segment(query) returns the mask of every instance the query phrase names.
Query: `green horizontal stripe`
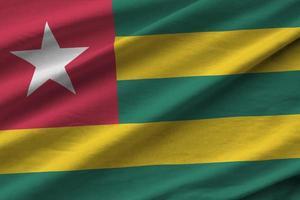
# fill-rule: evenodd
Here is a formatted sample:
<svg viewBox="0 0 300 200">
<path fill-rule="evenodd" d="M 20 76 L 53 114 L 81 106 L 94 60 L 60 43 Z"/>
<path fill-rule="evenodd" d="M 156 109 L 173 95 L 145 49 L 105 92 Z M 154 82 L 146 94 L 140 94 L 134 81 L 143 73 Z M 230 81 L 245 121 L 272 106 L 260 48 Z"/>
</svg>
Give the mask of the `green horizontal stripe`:
<svg viewBox="0 0 300 200">
<path fill-rule="evenodd" d="M 295 159 L 293 160 L 285 160 L 254 162 L 221 163 L 213 164 L 191 165 L 156 166 L 115 169 L 92 170 L 86 171 L 62 172 L 34 173 L 28 174 L 12 174 L 0 175 L 0 197 L 4 200 L 96 200 L 100 199 L 109 200 L 148 200 L 153 199 L 170 200 L 188 200 L 192 199 L 203 200 L 222 200 L 245 199 L 252 200 L 262 199 L 266 200 L 283 199 L 296 200 L 300 199 L 300 160 Z"/>
<path fill-rule="evenodd" d="M 204 119 L 224 117 L 247 116 L 256 116 L 275 115 L 296 114 L 300 114 L 300 71 L 295 72 L 266 73 L 258 74 L 231 75 L 223 76 L 209 76 L 162 79 L 133 80 L 118 81 L 119 111 L 120 123 L 133 123 L 200 119 Z"/>
<path fill-rule="evenodd" d="M 269 0 L 267 1 L 259 0 L 174 0 L 113 0 L 113 5 L 116 27 L 116 32 L 118 36 L 172 33 L 211 31 L 221 31 L 243 29 L 275 28 L 280 27 L 293 27 L 300 26 L 300 1 L 296 0 Z"/>
</svg>

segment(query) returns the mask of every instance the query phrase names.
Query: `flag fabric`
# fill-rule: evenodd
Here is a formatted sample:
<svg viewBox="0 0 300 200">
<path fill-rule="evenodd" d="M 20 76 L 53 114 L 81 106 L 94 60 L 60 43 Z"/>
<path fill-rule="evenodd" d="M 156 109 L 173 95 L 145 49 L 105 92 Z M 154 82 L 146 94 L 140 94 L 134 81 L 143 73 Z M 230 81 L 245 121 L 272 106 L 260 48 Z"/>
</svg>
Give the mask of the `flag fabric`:
<svg viewBox="0 0 300 200">
<path fill-rule="evenodd" d="M 229 200 L 244 199 L 251 200 L 300 199 L 300 0 L 294 0 L 138 0 L 8 0 L 0 0 L 0 199 L 7 200 L 157 200 Z"/>
</svg>

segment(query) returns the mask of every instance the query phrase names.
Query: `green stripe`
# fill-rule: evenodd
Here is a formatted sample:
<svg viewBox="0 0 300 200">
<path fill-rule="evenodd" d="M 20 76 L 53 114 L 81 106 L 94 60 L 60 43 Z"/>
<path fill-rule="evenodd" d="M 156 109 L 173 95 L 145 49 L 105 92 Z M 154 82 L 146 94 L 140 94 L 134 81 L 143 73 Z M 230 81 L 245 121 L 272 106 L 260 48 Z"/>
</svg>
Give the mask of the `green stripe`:
<svg viewBox="0 0 300 200">
<path fill-rule="evenodd" d="M 270 73 L 237 75 L 217 76 L 187 77 L 181 78 L 134 80 L 118 81 L 119 111 L 120 123 L 132 123 L 165 121 L 203 119 L 224 117 L 247 116 L 282 115 L 287 114 L 300 114 L 300 72 L 292 72 Z"/>
<path fill-rule="evenodd" d="M 192 165 L 157 166 L 114 169 L 110 169 L 69 172 L 57 172 L 22 174 L 16 174 L 0 175 L 0 197 L 4 200 L 95 200 L 101 199 L 108 200 L 149 200 L 153 199 L 162 200 L 188 200 L 192 199 L 203 200 L 226 200 L 246 198 L 247 199 L 290 199 L 300 199 L 300 160 L 296 159 L 292 160 L 263 161 L 259 162 L 244 162 Z"/>
<path fill-rule="evenodd" d="M 175 0 L 113 0 L 113 6 L 117 36 L 134 35 L 159 34 L 168 33 L 196 32 L 207 31 L 221 31 L 241 29 L 278 28 L 276 27 L 293 27 L 300 26 L 300 0 L 270 0 L 266 1 L 260 0 Z"/>
</svg>

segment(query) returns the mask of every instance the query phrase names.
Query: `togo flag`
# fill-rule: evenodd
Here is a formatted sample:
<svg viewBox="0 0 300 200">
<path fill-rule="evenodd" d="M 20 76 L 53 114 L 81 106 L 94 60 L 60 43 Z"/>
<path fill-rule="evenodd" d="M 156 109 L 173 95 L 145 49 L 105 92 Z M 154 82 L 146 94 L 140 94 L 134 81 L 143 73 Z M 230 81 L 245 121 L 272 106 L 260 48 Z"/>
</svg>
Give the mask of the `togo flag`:
<svg viewBox="0 0 300 200">
<path fill-rule="evenodd" d="M 300 0 L 79 0 L 0 0 L 0 200 L 240 200 L 296 200 L 300 198 Z"/>
</svg>

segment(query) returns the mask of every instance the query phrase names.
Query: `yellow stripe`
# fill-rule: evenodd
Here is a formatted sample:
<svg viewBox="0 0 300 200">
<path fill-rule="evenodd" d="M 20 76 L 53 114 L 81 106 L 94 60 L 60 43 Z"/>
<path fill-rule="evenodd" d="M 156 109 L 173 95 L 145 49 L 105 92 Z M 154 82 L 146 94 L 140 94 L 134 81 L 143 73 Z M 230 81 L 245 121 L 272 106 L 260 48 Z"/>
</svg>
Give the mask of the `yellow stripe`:
<svg viewBox="0 0 300 200">
<path fill-rule="evenodd" d="M 115 43 L 115 48 L 117 67 L 117 76 L 119 80 L 177 77 L 216 75 L 222 75 L 261 72 L 274 72 L 300 70 L 300 40 L 296 41 L 300 34 L 300 28 L 280 28 L 276 29 L 268 29 L 250 30 L 219 32 L 211 32 L 176 34 L 141 36 L 135 36 L 117 37 Z"/>
<path fill-rule="evenodd" d="M 287 116 L 253 117 L 228 118 L 204 120 L 139 124 L 128 124 L 97 126 L 60 128 L 0 131 L 0 173 L 7 173 L 30 172 L 76 170 L 86 169 L 152 165 L 198 163 L 263 160 L 275 159 L 300 158 L 300 115 L 291 115 Z"/>
</svg>

